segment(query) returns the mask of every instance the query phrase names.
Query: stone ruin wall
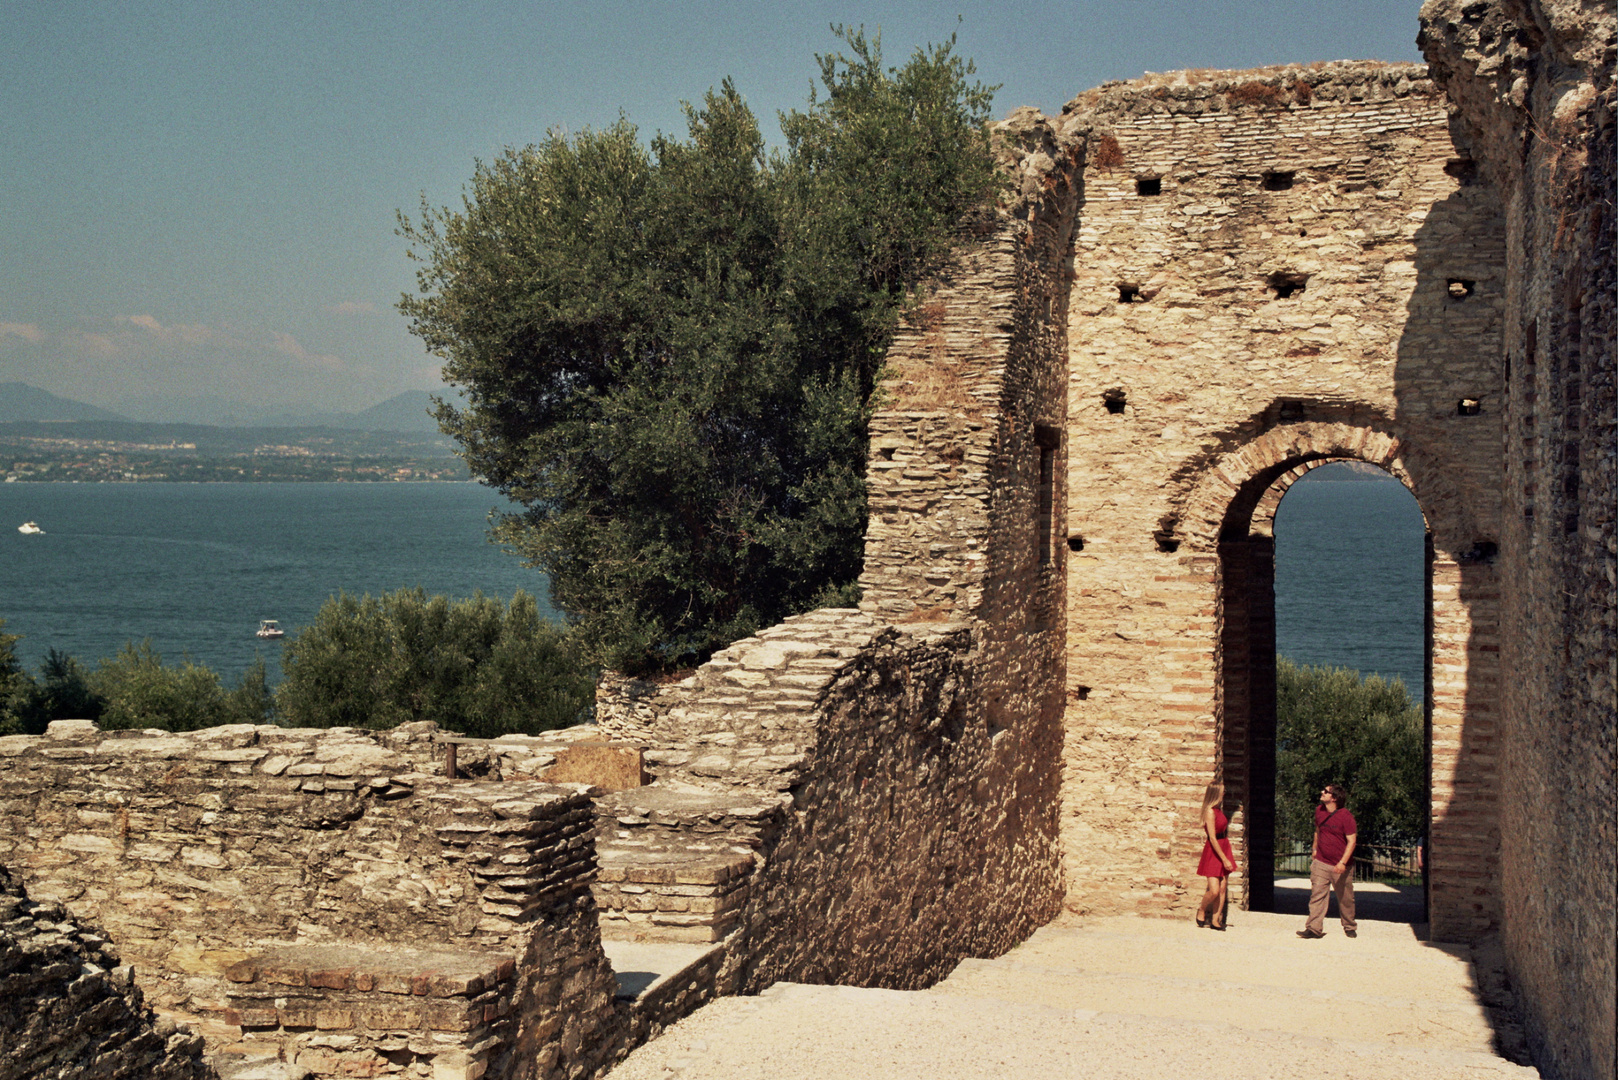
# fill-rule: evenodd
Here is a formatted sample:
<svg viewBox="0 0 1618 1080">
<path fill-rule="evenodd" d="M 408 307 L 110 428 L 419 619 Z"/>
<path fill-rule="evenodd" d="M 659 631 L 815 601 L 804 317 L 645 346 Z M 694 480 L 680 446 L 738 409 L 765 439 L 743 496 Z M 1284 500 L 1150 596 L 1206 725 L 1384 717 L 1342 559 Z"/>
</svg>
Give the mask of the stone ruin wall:
<svg viewBox="0 0 1618 1080">
<path fill-rule="evenodd" d="M 1421 45 L 1450 100 L 1453 127 L 1472 143 L 1484 175 L 1504 192 L 1507 225 L 1504 366 L 1494 388 L 1505 422 L 1501 555 L 1503 665 L 1510 674 L 1502 696 L 1503 762 L 1501 791 L 1503 943 L 1511 976 L 1523 1001 L 1534 1057 L 1548 1075 L 1592 1077 L 1618 1073 L 1618 860 L 1615 614 L 1618 602 L 1614 513 L 1618 508 L 1614 324 L 1615 278 L 1614 12 L 1612 4 L 1553 0 L 1433 1 L 1423 9 Z"/>
<path fill-rule="evenodd" d="M 1060 123 L 1090 128 L 1070 304 L 1069 514 L 1068 711 L 1063 824 L 1070 908 L 1182 915 L 1197 901 L 1201 794 L 1208 781 L 1224 778 L 1242 870 L 1234 894 L 1261 907 L 1269 854 L 1274 802 L 1261 781 L 1273 762 L 1273 543 L 1260 504 L 1272 512 L 1281 490 L 1317 462 L 1369 460 L 1401 479 L 1419 498 L 1433 541 L 1432 862 L 1434 936 L 1466 939 L 1498 925 L 1498 837 L 1493 797 L 1498 771 L 1495 571 L 1477 552 L 1498 541 L 1499 337 L 1506 292 L 1498 198 L 1451 139 L 1442 95 L 1418 65 L 1346 63 L 1149 79 L 1103 87 L 1070 102 Z"/>
<path fill-rule="evenodd" d="M 0 865 L 0 1073 L 2 1078 L 89 1073 L 112 1080 L 211 1080 L 215 1075 L 202 1059 L 203 1039 L 159 1018 L 144 1003 L 132 971 L 97 927 L 76 921 L 60 904 L 36 902 Z"/>
<path fill-rule="evenodd" d="M 530 780 L 446 781 L 430 740 L 435 725 L 409 725 L 388 733 L 236 725 L 183 734 L 101 731 L 87 721 L 61 721 L 46 735 L 0 737 L 0 858 L 39 901 L 57 903 L 102 927 L 151 1005 L 202 1032 L 220 1061 L 284 1060 L 323 1076 L 397 1073 L 438 1077 L 492 1075 L 578 1076 L 594 1072 L 613 1051 L 625 1018 L 613 1013 L 613 973 L 602 953 L 592 897 L 594 812 L 580 791 Z"/>
</svg>

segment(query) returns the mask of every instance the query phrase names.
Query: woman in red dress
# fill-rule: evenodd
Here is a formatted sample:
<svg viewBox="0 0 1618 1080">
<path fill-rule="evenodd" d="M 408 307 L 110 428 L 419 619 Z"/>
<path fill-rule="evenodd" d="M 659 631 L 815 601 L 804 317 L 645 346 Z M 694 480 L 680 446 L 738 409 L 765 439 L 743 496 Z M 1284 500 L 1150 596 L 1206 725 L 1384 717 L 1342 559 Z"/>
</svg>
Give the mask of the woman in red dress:
<svg viewBox="0 0 1618 1080">
<path fill-rule="evenodd" d="M 1216 782 L 1207 786 L 1202 809 L 1202 824 L 1206 839 L 1197 873 L 1207 879 L 1206 890 L 1197 910 L 1196 925 L 1221 931 L 1225 930 L 1225 917 L 1228 875 L 1235 870 L 1232 847 L 1227 836 L 1228 820 L 1221 807 L 1224 796 L 1224 784 Z"/>
</svg>

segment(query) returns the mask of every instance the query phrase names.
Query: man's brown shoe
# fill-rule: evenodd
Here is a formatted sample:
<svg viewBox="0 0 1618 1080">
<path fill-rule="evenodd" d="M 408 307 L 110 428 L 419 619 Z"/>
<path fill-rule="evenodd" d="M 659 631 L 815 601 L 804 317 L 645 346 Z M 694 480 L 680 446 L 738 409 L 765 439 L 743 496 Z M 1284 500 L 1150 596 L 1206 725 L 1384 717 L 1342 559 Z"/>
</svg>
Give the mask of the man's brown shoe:
<svg viewBox="0 0 1618 1080">
<path fill-rule="evenodd" d="M 1344 932 L 1345 936 L 1349 938 L 1357 938 L 1357 931 L 1354 929 L 1345 929 Z"/>
<path fill-rule="evenodd" d="M 1323 932 L 1311 930 L 1307 928 L 1296 933 L 1298 937 L 1306 939 L 1320 939 L 1325 936 Z"/>
</svg>

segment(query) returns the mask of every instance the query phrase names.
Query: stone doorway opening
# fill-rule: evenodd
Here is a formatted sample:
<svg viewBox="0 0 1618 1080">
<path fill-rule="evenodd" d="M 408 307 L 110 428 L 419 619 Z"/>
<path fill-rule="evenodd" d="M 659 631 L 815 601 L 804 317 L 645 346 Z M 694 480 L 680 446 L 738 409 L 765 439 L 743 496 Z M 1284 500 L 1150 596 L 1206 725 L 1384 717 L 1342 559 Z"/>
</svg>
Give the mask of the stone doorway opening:
<svg viewBox="0 0 1618 1080">
<path fill-rule="evenodd" d="M 1229 800 L 1241 807 L 1233 827 L 1242 873 L 1239 902 L 1248 909 L 1303 915 L 1307 906 L 1307 854 L 1300 860 L 1288 838 L 1307 844 L 1309 796 L 1290 790 L 1304 782 L 1303 747 L 1278 741 L 1278 660 L 1291 660 L 1287 686 L 1327 677 L 1299 668 L 1339 668 L 1400 679 L 1417 714 L 1416 733 L 1396 724 L 1402 739 L 1395 749 L 1369 740 L 1359 751 L 1392 755 L 1385 763 L 1335 771 L 1331 782 L 1348 782 L 1352 810 L 1357 786 L 1384 811 L 1362 822 L 1361 854 L 1373 854 L 1384 879 L 1357 887 L 1360 918 L 1416 923 L 1429 922 L 1425 868 L 1414 872 L 1409 848 L 1428 835 L 1432 765 L 1432 536 L 1417 499 L 1394 475 L 1360 460 L 1327 455 L 1282 462 L 1252 479 L 1233 501 L 1220 533 L 1221 755 Z M 1381 816 L 1403 819 L 1406 851 L 1370 850 Z M 1377 696 L 1385 707 L 1399 696 L 1390 686 Z M 1310 478 L 1282 511 L 1283 500 L 1305 476 Z M 1278 596 L 1277 520 L 1282 524 Z M 1390 865 L 1404 865 L 1413 873 L 1393 874 Z"/>
</svg>

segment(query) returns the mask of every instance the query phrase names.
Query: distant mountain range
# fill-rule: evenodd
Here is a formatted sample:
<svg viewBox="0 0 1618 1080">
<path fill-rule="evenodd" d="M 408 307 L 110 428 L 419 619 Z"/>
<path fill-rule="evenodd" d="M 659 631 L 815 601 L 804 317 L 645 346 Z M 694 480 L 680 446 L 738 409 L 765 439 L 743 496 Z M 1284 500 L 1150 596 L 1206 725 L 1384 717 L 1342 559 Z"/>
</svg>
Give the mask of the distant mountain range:
<svg viewBox="0 0 1618 1080">
<path fill-rule="evenodd" d="M 0 382 L 0 422 L 118 421 L 151 424 L 197 424 L 222 427 L 324 427 L 351 430 L 386 431 L 414 434 L 438 434 L 437 422 L 428 414 L 433 395 L 426 391 L 406 391 L 360 412 L 322 412 L 300 413 L 270 409 L 216 397 L 179 398 L 154 396 L 127 399 L 120 403 L 122 414 L 61 397 L 20 382 Z M 458 401 L 458 394 L 447 387 L 440 396 Z"/>
<path fill-rule="evenodd" d="M 72 421 L 128 421 L 129 417 L 49 393 L 21 382 L 0 382 L 0 423 L 27 421 L 53 422 Z"/>
</svg>

